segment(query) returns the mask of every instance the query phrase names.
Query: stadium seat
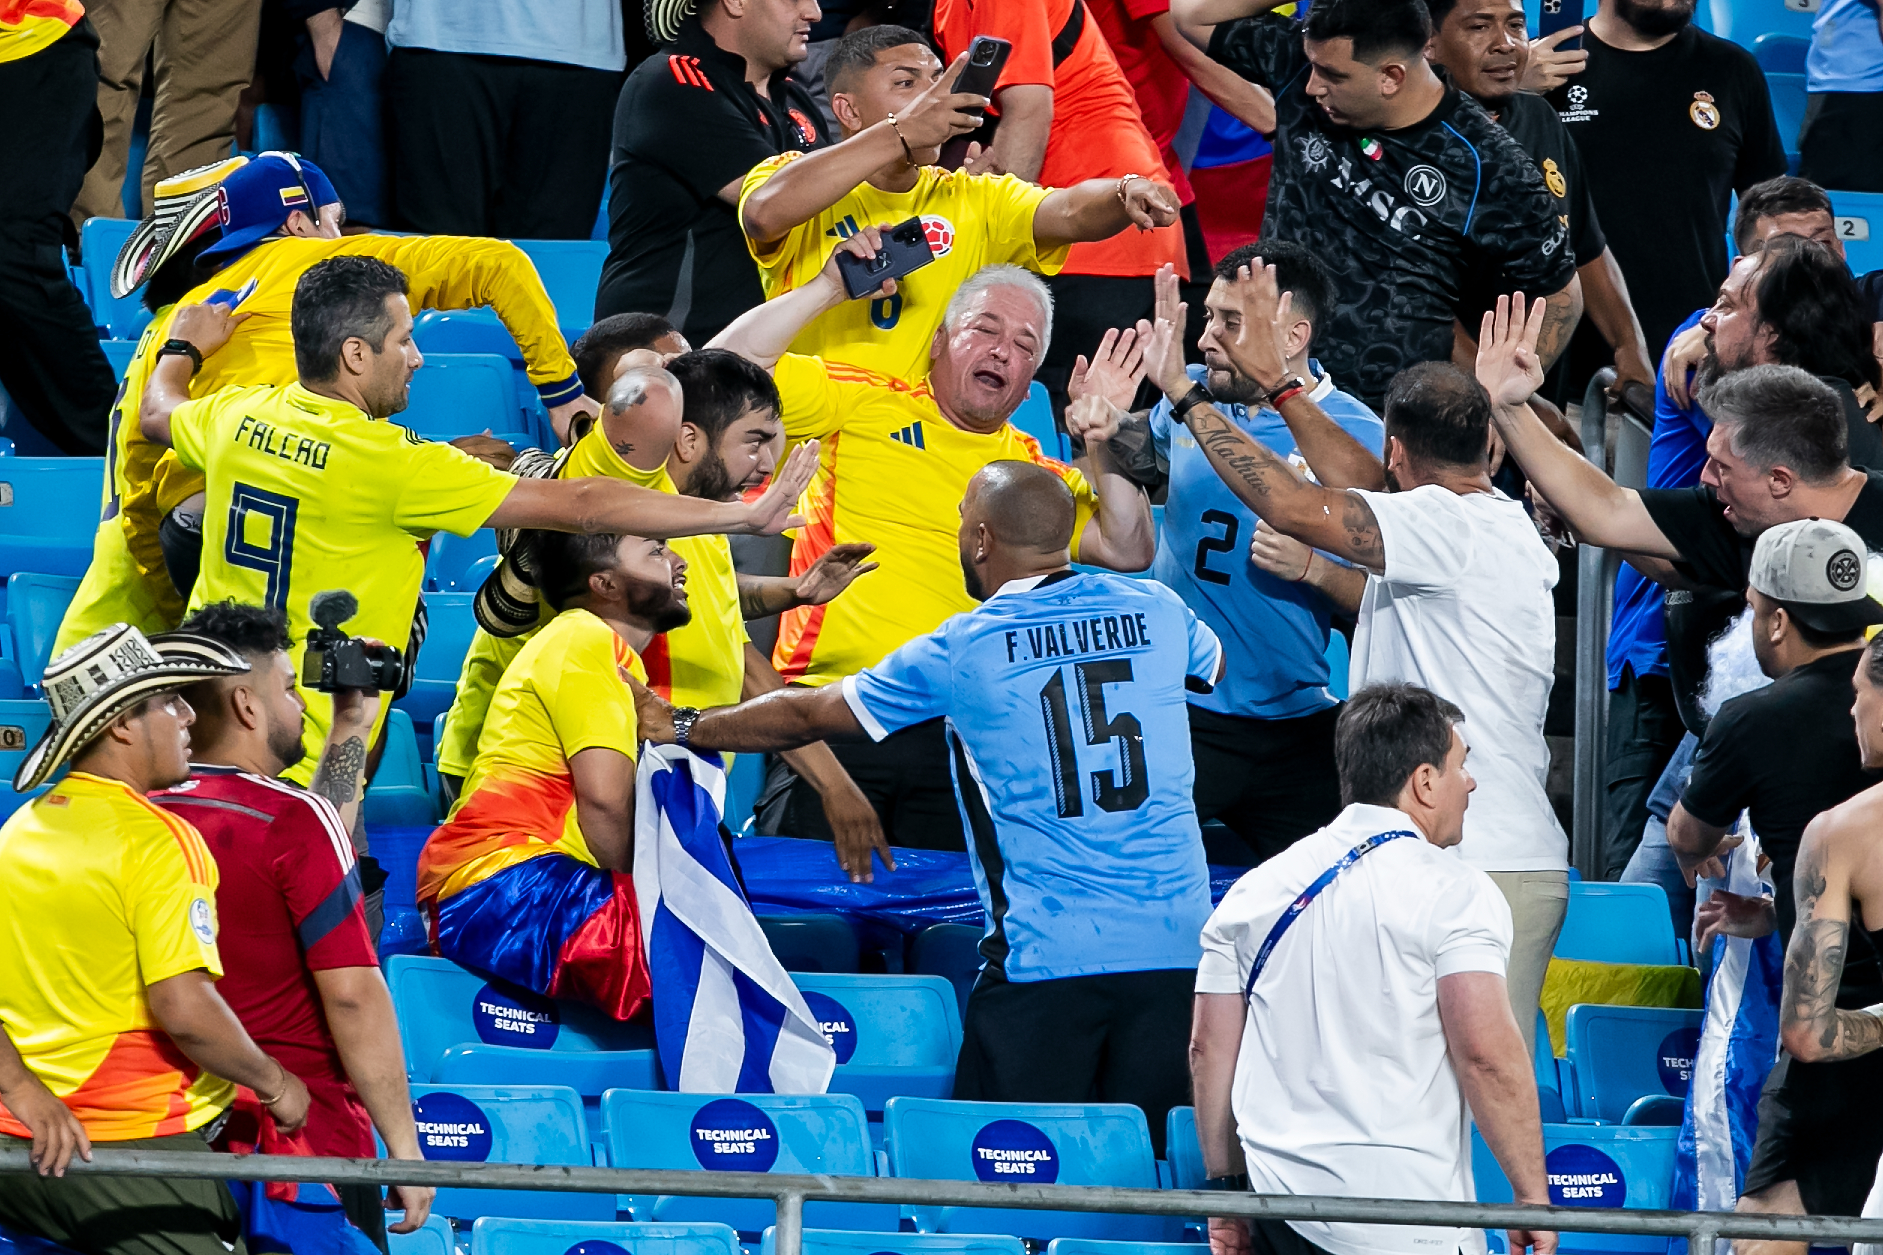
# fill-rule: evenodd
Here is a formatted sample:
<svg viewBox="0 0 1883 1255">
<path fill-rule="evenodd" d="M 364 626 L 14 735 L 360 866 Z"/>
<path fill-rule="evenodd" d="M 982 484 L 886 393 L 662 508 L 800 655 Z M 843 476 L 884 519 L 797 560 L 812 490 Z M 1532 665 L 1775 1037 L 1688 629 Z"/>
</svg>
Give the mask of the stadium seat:
<svg viewBox="0 0 1883 1255">
<path fill-rule="evenodd" d="M 1681 964 L 1682 957 L 1672 930 L 1665 892 L 1657 885 L 1641 883 L 1613 883 L 1576 881 L 1569 883 L 1570 894 L 1565 920 L 1554 951 L 1556 957 L 1598 962 L 1667 965 Z"/>
<path fill-rule="evenodd" d="M 412 377 L 408 406 L 393 420 L 426 439 L 441 441 L 488 431 L 516 446 L 534 443 L 534 433 L 526 433 L 517 401 L 511 363 L 498 353 L 439 353 L 426 355 L 423 367 Z"/>
<path fill-rule="evenodd" d="M 1550 1201 L 1553 1205 L 1637 1209 L 1667 1209 L 1674 1173 L 1677 1128 L 1545 1124 L 1543 1130 Z M 1559 1249 L 1562 1254 L 1597 1253 L 1604 1255 L 1668 1255 L 1668 1238 L 1562 1232 Z M 1509 1183 L 1475 1126 L 1472 1135 L 1473 1167 L 1478 1202 L 1497 1204 L 1514 1201 Z M 1502 1230 L 1487 1233 L 1493 1253 L 1506 1251 Z"/>
<path fill-rule="evenodd" d="M 1201 1255 L 1209 1249 L 1205 1243 L 1177 1242 L 1133 1242 L 1070 1238 L 1059 1238 L 1047 1244 L 1045 1255 Z"/>
<path fill-rule="evenodd" d="M 12 781 L 27 753 L 44 734 L 50 722 L 50 708 L 44 701 L 33 699 L 19 700 L 0 700 L 0 820 L 4 820 L 34 795 L 22 795 L 13 791 Z"/>
<path fill-rule="evenodd" d="M 1194 1106 L 1183 1106 L 1170 1109 L 1166 1122 L 1166 1161 L 1168 1166 L 1170 1189 L 1206 1189 L 1207 1174 L 1204 1164 L 1196 1122 Z"/>
<path fill-rule="evenodd" d="M 1566 1058 L 1574 1084 L 1573 1100 L 1579 1117 L 1621 1122 L 1638 1099 L 1652 1095 L 1684 1097 L 1687 1091 L 1703 1018 L 1701 1011 L 1648 1007 L 1579 1005 L 1570 1007 L 1566 1020 Z"/>
<path fill-rule="evenodd" d="M 476 1221 L 471 1230 L 469 1255 L 629 1255 L 742 1255 L 735 1231 L 717 1223 L 676 1224 L 619 1222 L 587 1223 L 513 1219 L 487 1216 Z"/>
<path fill-rule="evenodd" d="M 859 967 L 860 948 L 855 930 L 847 919 L 839 915 L 806 913 L 793 915 L 759 915 L 757 919 L 774 954 L 787 971 L 817 973 L 856 973 Z"/>
<path fill-rule="evenodd" d="M 368 825 L 410 826 L 431 824 L 437 821 L 433 800 L 426 783 L 411 716 L 405 709 L 394 708 L 386 720 L 385 745 L 378 768 L 363 798 L 363 816 Z"/>
<path fill-rule="evenodd" d="M 448 1220 L 444 1216 L 433 1213 L 418 1231 L 408 1234 L 387 1233 L 389 1255 L 457 1255 L 455 1235 Z M 397 1223 L 404 1213 L 388 1213 L 387 1224 Z"/>
<path fill-rule="evenodd" d="M 387 959 L 385 969 L 403 1039 L 408 1076 L 418 1082 L 435 1079 L 446 1055 L 456 1046 L 474 1043 L 558 1054 L 609 1052 L 625 1056 L 618 1061 L 626 1077 L 652 1065 L 652 1033 L 647 1027 L 621 1024 L 582 1004 L 554 1001 L 492 983 L 450 961 L 432 956 L 400 955 Z"/>
<path fill-rule="evenodd" d="M 0 701 L 12 701 L 27 698 L 27 694 L 17 646 L 14 641 L 11 628 L 0 622 Z"/>
<path fill-rule="evenodd" d="M 581 240 L 519 240 L 512 241 L 531 258 L 556 309 L 559 327 L 579 334 L 591 325 L 601 271 L 609 251 L 607 241 Z"/>
<path fill-rule="evenodd" d="M 90 218 L 80 228 L 84 296 L 96 325 L 106 328 L 114 339 L 135 341 L 153 316 L 142 306 L 142 288 L 137 289 L 121 299 L 110 294 L 109 279 L 114 260 L 137 225 L 136 219 Z"/>
<path fill-rule="evenodd" d="M 1789 172 L 1796 174 L 1800 161 L 1800 140 L 1807 102 L 1806 77 L 1803 73 L 1767 72 L 1765 76 L 1774 114 L 1777 132 L 1787 159 Z"/>
<path fill-rule="evenodd" d="M 300 150 L 299 127 L 290 125 L 290 119 L 280 107 L 272 104 L 261 104 L 256 107 L 253 117 L 252 141 L 256 152 L 281 151 L 296 151 Z"/>
<path fill-rule="evenodd" d="M 1101 1185 L 1155 1189 L 1160 1185 L 1144 1111 L 1130 1104 L 1039 1104 L 960 1102 L 939 1099 L 893 1098 L 885 1106 L 885 1143 L 892 1175 L 899 1177 L 1025 1184 Z M 1002 1232 L 1040 1240 L 1061 1237 L 1110 1238 L 1137 1241 L 1162 1241 L 1180 1237 L 1181 1221 L 1175 1218 L 984 1208 L 914 1208 L 917 1229 L 924 1232 Z"/>
<path fill-rule="evenodd" d="M 7 577 L 6 624 L 10 630 L 15 650 L 15 658 L 23 683 L 31 692 L 36 693 L 61 623 L 80 582 L 80 577 L 69 575 L 45 575 L 29 572 L 17 572 Z"/>
<path fill-rule="evenodd" d="M 791 973 L 836 1051 L 837 1065 L 827 1092 L 855 1095 L 870 1113 L 880 1113 L 887 1099 L 897 1096 L 946 1097 L 951 1093 L 963 1033 L 953 987 L 942 977 L 913 975 Z"/>
<path fill-rule="evenodd" d="M 1024 1255 L 1025 1245 L 1018 1238 L 990 1235 L 966 1235 L 905 1233 L 869 1233 L 806 1229 L 801 1234 L 802 1255 Z M 767 1228 L 763 1235 L 758 1255 L 776 1255 L 775 1229 Z"/>
<path fill-rule="evenodd" d="M 513 391 L 520 414 L 529 419 L 524 428 L 533 432 L 542 448 L 554 448 L 553 442 L 544 443 L 549 438 L 546 415 L 535 387 L 528 379 L 520 347 L 493 311 L 487 308 L 469 310 L 427 311 L 415 319 L 414 340 L 423 354 L 493 354 L 505 358 L 511 365 Z"/>
<path fill-rule="evenodd" d="M 602 1111 L 609 1165 L 616 1168 L 739 1171 L 875 1176 L 875 1160 L 863 1105 L 850 1095 L 707 1095 L 612 1089 L 602 1096 Z M 715 1221 L 756 1236 L 775 1221 L 776 1205 L 770 1201 L 676 1196 L 633 1196 L 627 1201 L 636 1220 Z M 896 1231 L 902 1211 L 897 1205 L 808 1202 L 804 1206 L 804 1225 L 824 1228 Z"/>
<path fill-rule="evenodd" d="M 538 1050 L 525 1047 L 466 1042 L 447 1048 L 432 1070 L 432 1080 L 444 1084 L 551 1084 L 572 1087 L 582 1098 L 586 1126 L 592 1146 L 601 1147 L 605 1141 L 600 1108 L 602 1094 L 617 1088 L 658 1090 L 664 1083 L 655 1049 L 583 1052 Z"/>
<path fill-rule="evenodd" d="M 58 575 L 82 576 L 90 562 L 102 495 L 104 467 L 103 458 L 14 456 L 0 461 L 0 575 L 29 571 Z"/>
<path fill-rule="evenodd" d="M 100 342 L 115 377 L 121 380 L 134 356 L 138 341 L 123 339 L 107 339 Z"/>
<path fill-rule="evenodd" d="M 467 537 L 460 537 L 448 532 L 437 533 L 431 541 L 425 567 L 425 591 L 429 593 L 438 591 L 475 593 L 489 571 L 478 568 L 483 559 L 497 557 L 495 532 L 488 528 L 480 528 Z"/>
<path fill-rule="evenodd" d="M 1861 275 L 1883 268 L 1883 193 L 1829 191 L 1836 219 L 1835 228 L 1845 249 L 1848 262 L 1854 274 Z"/>
<path fill-rule="evenodd" d="M 1752 49 L 1755 59 L 1766 74 L 1778 73 L 1805 74 L 1810 41 L 1806 38 L 1768 31 L 1753 40 Z"/>
<path fill-rule="evenodd" d="M 408 712 L 413 720 L 428 727 L 451 705 L 462 665 L 477 626 L 472 609 L 475 588 L 465 591 L 427 592 L 424 597 L 428 619 L 428 634 L 416 661 L 413 681 L 406 695 L 398 700 L 397 709 Z M 480 530 L 479 535 L 489 535 L 488 530 Z"/>
<path fill-rule="evenodd" d="M 443 1086 L 415 1086 L 414 1103 L 421 1152 L 427 1160 L 589 1166 L 593 1163 L 578 1095 L 568 1087 L 548 1085 Z M 491 1214 L 527 1219 L 599 1221 L 615 1219 L 613 1195 L 563 1193 L 546 1191 L 442 1188 L 436 1193 L 435 1213 L 467 1220 Z"/>
<path fill-rule="evenodd" d="M 918 974 L 944 976 L 956 989 L 959 1008 L 964 1018 L 969 996 L 983 962 L 978 948 L 983 935 L 980 929 L 961 924 L 942 923 L 932 925 L 916 934 L 909 944 L 908 970 Z"/>
<path fill-rule="evenodd" d="M 1035 438 L 1046 455 L 1067 462 L 1072 461 L 1068 438 L 1059 429 L 1052 410 L 1049 394 L 1044 386 L 1036 381 L 1031 384 L 1026 398 L 1010 417 L 1010 422 L 1021 431 Z"/>
</svg>

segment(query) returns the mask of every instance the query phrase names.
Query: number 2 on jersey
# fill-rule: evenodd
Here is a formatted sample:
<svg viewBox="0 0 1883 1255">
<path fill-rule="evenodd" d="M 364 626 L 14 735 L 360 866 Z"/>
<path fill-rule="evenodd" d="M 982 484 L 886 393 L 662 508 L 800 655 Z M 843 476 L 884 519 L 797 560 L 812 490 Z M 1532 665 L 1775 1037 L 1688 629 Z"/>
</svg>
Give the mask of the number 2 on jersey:
<svg viewBox="0 0 1883 1255">
<path fill-rule="evenodd" d="M 1074 663 L 1086 745 L 1095 746 L 1114 745 L 1118 752 L 1123 781 L 1111 768 L 1090 773 L 1093 799 L 1101 810 L 1114 813 L 1135 810 L 1149 798 L 1141 722 L 1131 713 L 1107 714 L 1104 685 L 1132 683 L 1133 668 L 1131 659 L 1109 659 Z M 1039 694 L 1053 766 L 1055 799 L 1059 818 L 1083 816 L 1083 792 L 1070 717 L 1064 668 L 1056 669 Z"/>
<path fill-rule="evenodd" d="M 267 578 L 264 601 L 268 607 L 286 610 L 290 590 L 295 528 L 299 502 L 294 498 L 238 482 L 233 487 L 225 541 L 224 559 L 232 566 L 262 572 Z M 260 533 L 265 530 L 267 538 L 263 543 L 251 538 L 247 529 L 252 523 Z"/>
<path fill-rule="evenodd" d="M 1194 573 L 1200 580 L 1221 585 L 1231 584 L 1231 575 L 1210 568 L 1208 564 L 1209 555 L 1214 552 L 1233 553 L 1237 546 L 1240 522 L 1235 516 L 1220 510 L 1206 510 L 1201 516 L 1201 523 L 1223 529 L 1221 536 L 1204 536 L 1198 542 L 1195 553 Z"/>
</svg>

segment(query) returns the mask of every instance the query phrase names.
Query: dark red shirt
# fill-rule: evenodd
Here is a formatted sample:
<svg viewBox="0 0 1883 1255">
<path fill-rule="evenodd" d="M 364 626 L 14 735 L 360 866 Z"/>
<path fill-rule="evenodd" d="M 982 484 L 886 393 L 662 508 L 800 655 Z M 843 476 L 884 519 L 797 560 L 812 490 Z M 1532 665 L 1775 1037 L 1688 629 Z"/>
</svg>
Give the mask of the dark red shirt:
<svg viewBox="0 0 1883 1255">
<path fill-rule="evenodd" d="M 223 767 L 197 765 L 190 781 L 152 795 L 152 800 L 189 820 L 202 835 L 218 864 L 218 945 L 226 972 L 216 987 L 257 1044 L 307 1083 L 314 1100 L 306 1131 L 316 1155 L 374 1157 L 371 1124 L 349 1083 L 325 1019 L 314 971 L 378 965 L 365 917 L 360 873 L 351 840 L 331 802 L 292 784 Z"/>
</svg>

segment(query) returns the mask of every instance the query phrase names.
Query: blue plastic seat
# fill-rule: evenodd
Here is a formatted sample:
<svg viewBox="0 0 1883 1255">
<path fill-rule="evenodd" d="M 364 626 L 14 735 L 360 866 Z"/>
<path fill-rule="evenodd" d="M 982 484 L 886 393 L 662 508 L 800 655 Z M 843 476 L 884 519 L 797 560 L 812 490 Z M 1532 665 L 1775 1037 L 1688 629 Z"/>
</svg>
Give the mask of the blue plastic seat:
<svg viewBox="0 0 1883 1255">
<path fill-rule="evenodd" d="M 578 1094 L 565 1086 L 433 1086 L 414 1087 L 414 1103 L 421 1152 L 427 1160 L 585 1166 L 593 1164 Z M 613 1220 L 616 1211 L 613 1195 L 541 1191 L 447 1188 L 439 1189 L 433 1206 L 438 1214 L 464 1219 L 493 1215 L 552 1220 Z"/>
<path fill-rule="evenodd" d="M 1013 426 L 1037 439 L 1043 453 L 1063 461 L 1071 461 L 1070 445 L 1066 436 L 1059 429 L 1053 413 L 1049 394 L 1044 386 L 1036 381 L 1030 385 L 1027 396 L 1009 419 Z"/>
<path fill-rule="evenodd" d="M 107 339 L 100 342 L 115 377 L 121 380 L 134 356 L 138 341 L 134 340 Z"/>
<path fill-rule="evenodd" d="M 517 402 L 511 362 L 497 353 L 439 353 L 426 355 L 423 367 L 412 377 L 408 406 L 393 421 L 422 436 L 437 442 L 488 431 L 501 438 L 528 443 Z"/>
<path fill-rule="evenodd" d="M 1069 1238 L 1061 1238 L 1052 1240 L 1046 1247 L 1046 1255 L 1201 1255 L 1209 1249 L 1206 1243 L 1174 1242 L 1135 1242 Z"/>
<path fill-rule="evenodd" d="M 1751 51 L 1764 73 L 1805 73 L 1810 40 L 1793 35 L 1768 32 L 1753 39 Z"/>
<path fill-rule="evenodd" d="M 16 572 L 7 578 L 6 622 L 12 633 L 16 661 L 23 683 L 32 692 L 36 694 L 60 626 L 80 583 L 80 577 L 69 575 L 44 575 L 31 572 Z"/>
<path fill-rule="evenodd" d="M 0 820 L 3 820 L 38 793 L 20 795 L 13 790 L 12 781 L 26 755 L 45 733 L 50 722 L 50 709 L 46 702 L 35 699 L 0 700 Z"/>
<path fill-rule="evenodd" d="M 888 1099 L 897 1096 L 946 1097 L 952 1093 L 956 1060 L 960 1051 L 962 1029 L 953 988 L 946 979 L 934 976 L 818 973 L 792 973 L 792 977 L 833 1045 L 838 1063 L 827 1091 L 853 1095 L 872 1113 L 879 1113 Z"/>
<path fill-rule="evenodd" d="M 591 326 L 601 271 L 609 251 L 606 240 L 519 240 L 512 241 L 530 257 L 556 309 L 559 327 L 579 333 Z"/>
<path fill-rule="evenodd" d="M 397 955 L 386 960 L 386 972 L 402 1034 L 408 1073 L 415 1081 L 434 1079 L 448 1052 L 461 1045 L 474 1043 L 558 1054 L 608 1052 L 639 1057 L 618 1060 L 623 1069 L 643 1069 L 653 1065 L 652 1032 L 647 1026 L 622 1024 L 583 1004 L 553 1001 L 518 990 L 498 986 L 448 960 L 424 955 Z"/>
<path fill-rule="evenodd" d="M 1800 140 L 1808 100 L 1805 73 L 1767 72 L 1765 76 L 1778 134 L 1791 172 L 1796 174 L 1800 161 Z"/>
<path fill-rule="evenodd" d="M 786 915 L 759 915 L 757 919 L 775 956 L 787 971 L 813 973 L 856 973 L 859 967 L 860 947 L 855 930 L 847 918 L 832 914 L 805 913 Z"/>
<path fill-rule="evenodd" d="M 1672 930 L 1665 892 L 1657 885 L 1641 883 L 1613 883 L 1572 881 L 1565 920 L 1554 950 L 1555 957 L 1599 962 L 1662 965 L 1675 965 L 1684 961 Z"/>
<path fill-rule="evenodd" d="M 477 627 L 472 608 L 476 588 L 467 591 L 427 592 L 425 598 L 428 621 L 427 637 L 419 652 L 412 683 L 395 708 L 407 712 L 414 721 L 429 727 L 452 703 L 465 656 Z M 480 529 L 479 536 L 490 536 L 488 529 Z M 443 539 L 442 535 L 434 540 L 434 547 Z"/>
<path fill-rule="evenodd" d="M 801 1234 L 802 1255 L 1024 1255 L 1024 1245 L 1019 1238 L 992 1235 L 970 1234 L 872 1233 L 806 1229 Z M 775 1229 L 767 1228 L 759 1247 L 759 1255 L 776 1255 Z"/>
<path fill-rule="evenodd" d="M 1183 1106 L 1170 1108 L 1166 1122 L 1166 1161 L 1168 1165 L 1170 1188 L 1189 1190 L 1206 1188 L 1207 1174 L 1204 1163 L 1196 1121 L 1194 1106 Z"/>
<path fill-rule="evenodd" d="M 104 468 L 103 458 L 15 457 L 0 460 L 0 575 L 29 571 L 58 575 L 82 576 L 90 563 L 102 496 Z"/>
<path fill-rule="evenodd" d="M 432 1080 L 446 1084 L 554 1084 L 574 1088 L 582 1099 L 586 1127 L 591 1145 L 599 1149 L 606 1144 L 600 1107 L 602 1095 L 614 1088 L 662 1089 L 663 1077 L 655 1049 L 586 1052 L 554 1051 L 466 1042 L 447 1048 L 432 1070 Z"/>
<path fill-rule="evenodd" d="M 83 261 L 83 293 L 95 324 L 107 328 L 113 338 L 135 341 L 153 316 L 143 307 L 141 286 L 122 298 L 110 294 L 109 279 L 114 261 L 138 223 L 134 219 L 90 218 L 80 227 L 80 242 Z"/>
<path fill-rule="evenodd" d="M 635 1223 L 625 1222 L 585 1223 L 512 1219 L 487 1216 L 476 1221 L 471 1230 L 470 1255 L 687 1255 L 741 1255 L 736 1232 L 720 1224 Z"/>
<path fill-rule="evenodd" d="M 614 1089 L 602 1096 L 602 1112 L 609 1165 L 619 1168 L 736 1171 L 875 1176 L 875 1160 L 863 1105 L 850 1095 L 705 1095 Z M 775 1222 L 776 1205 L 771 1201 L 676 1196 L 631 1196 L 627 1202 L 636 1220 L 719 1222 L 754 1236 Z M 895 1204 L 808 1202 L 804 1206 L 805 1225 L 832 1229 L 897 1230 L 902 1210 Z"/>
<path fill-rule="evenodd" d="M 434 1213 L 428 1217 L 424 1225 L 418 1230 L 409 1234 L 387 1233 L 389 1255 L 456 1255 L 456 1239 L 450 1223 L 444 1216 Z M 402 1213 L 388 1213 L 388 1224 L 397 1222 Z"/>
<path fill-rule="evenodd" d="M 960 1102 L 936 1099 L 894 1098 L 885 1107 L 885 1143 L 892 1175 L 899 1177 L 1025 1184 L 1101 1185 L 1155 1189 L 1160 1185 L 1144 1111 L 1130 1104 L 1039 1104 Z M 1033 1239 L 1079 1237 L 1163 1242 L 1180 1236 L 1181 1221 L 1163 1217 L 982 1208 L 914 1208 L 918 1230 L 926 1232 L 1001 1232 Z"/>
<path fill-rule="evenodd" d="M 447 532 L 437 533 L 431 540 L 425 568 L 425 587 L 427 592 L 439 591 L 475 593 L 489 571 L 482 565 L 485 559 L 496 559 L 497 553 L 495 533 L 490 528 L 479 528 L 466 538 Z"/>
<path fill-rule="evenodd" d="M 1836 219 L 1835 228 L 1846 252 L 1847 261 L 1854 274 L 1861 275 L 1883 268 L 1883 193 L 1829 191 Z"/>
<path fill-rule="evenodd" d="M 1566 1019 L 1566 1056 L 1574 1081 L 1577 1115 L 1612 1122 L 1622 1121 L 1630 1107 L 1640 1098 L 1651 1095 L 1686 1096 L 1704 1014 L 1698 1010 L 1578 1004 L 1569 1009 Z"/>
<path fill-rule="evenodd" d="M 22 700 L 28 696 L 19 657 L 19 652 L 10 627 L 0 621 L 0 700 Z"/>
<path fill-rule="evenodd" d="M 1642 1127 L 1545 1123 L 1543 1127 L 1550 1203 L 1557 1206 L 1640 1209 L 1668 1209 L 1675 1164 L 1676 1127 Z M 1635 1255 L 1666 1255 L 1670 1240 L 1662 1237 L 1577 1233 L 1561 1232 L 1559 1250 L 1567 1255 L 1581 1252 Z M 1480 1135 L 1473 1127 L 1473 1171 L 1478 1202 L 1507 1203 L 1514 1200 L 1510 1184 Z M 1503 1231 L 1488 1232 L 1492 1251 L 1505 1251 Z"/>
<path fill-rule="evenodd" d="M 918 974 L 943 976 L 956 988 L 959 1009 L 964 1019 L 969 996 L 984 961 L 978 949 L 983 936 L 982 930 L 961 924 L 942 923 L 932 925 L 916 934 L 909 946 L 908 969 Z"/>
<path fill-rule="evenodd" d="M 364 817 L 368 825 L 410 826 L 431 824 L 437 821 L 433 800 L 427 785 L 411 716 L 405 709 L 394 708 L 388 715 L 385 732 L 385 746 L 375 775 L 363 798 Z"/>
</svg>

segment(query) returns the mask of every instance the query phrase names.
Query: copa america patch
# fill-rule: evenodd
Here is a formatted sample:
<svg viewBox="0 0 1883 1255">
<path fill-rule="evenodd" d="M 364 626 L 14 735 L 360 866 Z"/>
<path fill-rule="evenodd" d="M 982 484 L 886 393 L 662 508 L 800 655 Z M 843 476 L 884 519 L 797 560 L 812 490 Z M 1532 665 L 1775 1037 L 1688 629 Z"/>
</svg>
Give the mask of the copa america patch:
<svg viewBox="0 0 1883 1255">
<path fill-rule="evenodd" d="M 213 907 L 207 899 L 198 896 L 192 902 L 189 908 L 189 924 L 196 938 L 204 945 L 214 945 L 216 940 L 216 931 Z"/>
</svg>

